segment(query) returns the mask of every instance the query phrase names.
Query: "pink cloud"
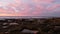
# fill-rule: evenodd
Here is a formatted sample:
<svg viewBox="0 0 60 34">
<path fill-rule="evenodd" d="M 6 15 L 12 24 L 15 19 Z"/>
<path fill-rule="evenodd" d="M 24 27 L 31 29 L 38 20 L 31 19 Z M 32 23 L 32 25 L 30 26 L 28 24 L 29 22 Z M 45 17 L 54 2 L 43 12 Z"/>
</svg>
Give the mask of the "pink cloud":
<svg viewBox="0 0 60 34">
<path fill-rule="evenodd" d="M 47 3 L 48 4 L 53 2 L 55 0 L 34 0 L 32 1 L 39 4 L 40 3 Z"/>
<path fill-rule="evenodd" d="M 49 7 L 47 10 L 53 10 L 57 8 L 58 7 L 60 7 L 60 4 L 56 4 L 54 5 Z"/>
<path fill-rule="evenodd" d="M 47 3 L 50 3 L 54 1 L 55 0 L 40 0 Z"/>
<path fill-rule="evenodd" d="M 60 4 L 53 4 L 53 1 L 55 0 L 32 0 L 33 3 L 28 3 L 30 2 L 24 3 L 22 3 L 21 0 L 13 0 L 17 3 L 14 4 L 13 2 L 11 5 L 11 3 L 7 5 L 7 6 L 11 7 L 7 10 L 3 9 L 0 9 L 0 12 L 2 12 L 2 14 L 0 14 L 1 17 L 2 15 L 5 16 L 3 15 L 7 16 L 36 16 L 41 15 L 39 16 L 44 15 L 52 15 L 54 11 L 52 10 L 54 10 L 59 7 L 60 7 Z M 51 4 L 51 6 L 49 5 L 46 7 L 45 6 L 46 4 Z M 56 12 L 58 12 L 57 10 Z M 34 5 L 34 3 L 35 3 L 35 4 Z M 43 4 L 43 5 L 42 6 L 42 4 Z M 32 6 L 31 7 L 31 5 L 32 5 Z M 49 6 L 49 7 L 48 8 L 48 6 Z M 15 8 L 12 8 L 13 7 Z M 12 13 L 9 13 L 10 12 Z M 3 14 L 3 13 L 4 13 L 5 14 Z"/>
</svg>

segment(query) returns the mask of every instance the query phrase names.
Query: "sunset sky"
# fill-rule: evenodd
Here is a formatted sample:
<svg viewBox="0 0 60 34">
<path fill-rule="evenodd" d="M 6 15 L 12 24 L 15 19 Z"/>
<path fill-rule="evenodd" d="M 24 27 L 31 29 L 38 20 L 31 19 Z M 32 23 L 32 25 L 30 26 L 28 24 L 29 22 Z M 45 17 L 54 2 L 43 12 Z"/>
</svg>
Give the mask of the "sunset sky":
<svg viewBox="0 0 60 34">
<path fill-rule="evenodd" d="M 60 17 L 60 0 L 0 0 L 0 16 L 56 16 Z"/>
</svg>

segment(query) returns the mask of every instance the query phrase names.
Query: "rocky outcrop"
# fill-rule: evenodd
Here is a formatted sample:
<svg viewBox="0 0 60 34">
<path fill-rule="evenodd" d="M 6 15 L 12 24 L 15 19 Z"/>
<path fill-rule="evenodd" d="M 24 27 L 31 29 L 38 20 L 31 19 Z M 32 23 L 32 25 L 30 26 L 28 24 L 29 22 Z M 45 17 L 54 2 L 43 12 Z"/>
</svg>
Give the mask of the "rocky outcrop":
<svg viewBox="0 0 60 34">
<path fill-rule="evenodd" d="M 0 32 L 13 34 L 17 34 L 18 32 L 18 34 L 22 33 L 23 30 L 26 29 L 33 31 L 38 31 L 37 34 L 59 34 L 60 32 L 60 18 L 56 18 L 44 19 L 36 18 L 38 19 L 33 18 L 35 19 L 31 18 L 33 19 L 10 19 L 0 20 Z"/>
</svg>

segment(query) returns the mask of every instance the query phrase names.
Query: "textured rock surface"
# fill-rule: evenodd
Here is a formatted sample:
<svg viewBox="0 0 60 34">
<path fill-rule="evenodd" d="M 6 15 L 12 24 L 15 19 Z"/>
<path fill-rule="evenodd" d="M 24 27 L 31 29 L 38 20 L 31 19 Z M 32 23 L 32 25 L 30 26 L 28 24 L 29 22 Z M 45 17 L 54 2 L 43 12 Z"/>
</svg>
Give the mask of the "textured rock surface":
<svg viewBox="0 0 60 34">
<path fill-rule="evenodd" d="M 22 34 L 20 33 L 25 34 L 21 32 L 25 30 L 23 29 L 27 29 L 28 31 L 31 30 L 34 34 L 34 31 L 38 31 L 37 34 L 60 34 L 60 24 L 59 26 L 60 22 L 60 18 L 56 18 L 44 19 L 39 19 L 41 18 L 37 19 L 39 18 L 35 19 L 36 18 L 32 19 L 34 18 L 30 19 L 10 19 L 0 20 L 0 32 L 3 33 L 8 34 L 6 33 L 15 34 Z M 12 25 L 8 25 L 12 23 L 13 23 Z M 29 32 L 28 34 L 30 34 Z M 59 24 L 58 25 L 58 23 L 59 23 Z M 16 24 L 17 24 L 17 25 L 16 26 Z M 56 24 L 57 24 L 57 25 L 56 26 Z M 5 27 L 4 28 L 4 26 L 5 26 Z M 26 33 L 27 33 L 27 32 L 26 31 Z"/>
</svg>

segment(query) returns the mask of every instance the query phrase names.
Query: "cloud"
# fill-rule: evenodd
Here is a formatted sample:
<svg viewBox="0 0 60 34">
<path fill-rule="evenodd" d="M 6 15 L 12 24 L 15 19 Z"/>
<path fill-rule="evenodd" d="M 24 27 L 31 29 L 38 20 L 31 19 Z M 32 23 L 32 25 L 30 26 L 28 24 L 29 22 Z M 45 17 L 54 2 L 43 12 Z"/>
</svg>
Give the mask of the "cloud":
<svg viewBox="0 0 60 34">
<path fill-rule="evenodd" d="M 53 5 L 48 8 L 49 10 L 53 10 L 59 7 L 60 7 L 60 4 L 57 4 Z"/>
<path fill-rule="evenodd" d="M 7 5 L 8 6 L 8 10 L 5 10 L 5 9 L 0 10 L 0 12 L 2 12 L 2 14 L 4 13 L 6 15 L 8 16 L 9 15 L 9 16 L 59 16 L 60 10 L 59 10 L 60 9 L 60 2 L 57 3 L 57 1 L 59 1 L 59 0 L 14 0 L 16 3 L 11 3 L 9 5 Z M 14 7 L 14 8 L 13 8 Z M 0 14 L 1 15 L 1 14 Z M 3 16 L 4 16 L 4 15 Z"/>
</svg>

